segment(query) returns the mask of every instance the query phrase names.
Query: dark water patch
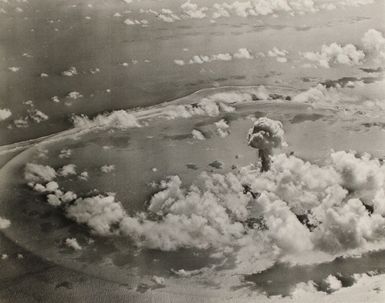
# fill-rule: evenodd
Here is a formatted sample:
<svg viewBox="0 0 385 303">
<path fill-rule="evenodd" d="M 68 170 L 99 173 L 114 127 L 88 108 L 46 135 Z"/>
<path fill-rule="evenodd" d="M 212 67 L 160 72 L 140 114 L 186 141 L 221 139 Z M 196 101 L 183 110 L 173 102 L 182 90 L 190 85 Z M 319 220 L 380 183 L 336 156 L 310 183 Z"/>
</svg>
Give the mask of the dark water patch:
<svg viewBox="0 0 385 303">
<path fill-rule="evenodd" d="M 241 75 L 237 75 L 229 77 L 232 79 L 239 80 L 243 80 L 247 78 L 247 76 Z"/>
<path fill-rule="evenodd" d="M 381 67 L 376 67 L 378 68 L 361 68 L 359 69 L 367 73 L 377 73 L 382 72 L 385 70 Z"/>
<path fill-rule="evenodd" d="M 53 231 L 55 226 L 50 222 L 43 222 L 45 223 L 41 223 L 40 226 L 41 232 L 45 233 L 49 233 Z"/>
<path fill-rule="evenodd" d="M 244 280 L 247 284 L 252 283 L 252 287 L 260 291 L 265 292 L 269 296 L 280 295 L 285 296 L 289 296 L 293 288 L 299 283 L 304 282 L 313 281 L 321 291 L 329 292 L 324 281 L 331 274 L 341 281 L 343 287 L 347 287 L 355 284 L 352 275 L 373 272 L 380 274 L 385 272 L 385 251 L 378 251 L 365 254 L 359 258 L 352 257 L 346 258 L 340 257 L 329 263 L 325 263 L 313 265 L 299 265 L 291 266 L 285 263 L 277 263 L 270 268 L 262 272 L 245 276 Z"/>
<path fill-rule="evenodd" d="M 228 80 L 230 79 L 223 77 L 215 79 L 214 80 L 214 81 L 219 82 L 229 81 Z"/>
<path fill-rule="evenodd" d="M 188 163 L 187 165 L 186 163 L 186 167 L 189 169 L 196 170 L 198 169 L 198 166 L 197 165 L 192 163 Z"/>
<path fill-rule="evenodd" d="M 313 27 L 309 26 L 298 26 L 294 28 L 298 31 L 307 31 L 311 29 Z"/>
<path fill-rule="evenodd" d="M 169 135 L 164 135 L 163 138 L 165 139 L 176 140 L 180 141 L 178 140 L 182 140 L 191 139 L 192 138 L 192 134 L 188 133 L 190 134 L 185 134 Z"/>
<path fill-rule="evenodd" d="M 216 160 L 208 164 L 210 166 L 217 169 L 222 169 L 224 167 L 224 163 L 220 161 Z"/>
<path fill-rule="evenodd" d="M 367 128 L 377 127 L 385 129 L 385 122 L 364 122 L 366 123 L 362 123 L 361 125 Z"/>
<path fill-rule="evenodd" d="M 293 117 L 290 121 L 290 122 L 294 124 L 299 123 L 301 123 L 307 121 L 316 121 L 324 117 L 323 115 L 319 114 L 309 114 L 303 113 L 305 114 L 298 114 Z"/>
<path fill-rule="evenodd" d="M 364 83 L 364 84 L 368 84 L 373 83 L 377 81 L 382 80 L 382 76 L 377 76 L 373 77 L 363 77 L 359 78 L 355 77 L 343 77 L 339 79 L 335 80 L 327 80 L 323 82 L 321 82 L 321 84 L 328 88 L 335 87 L 338 85 L 342 87 L 345 87 L 349 82 L 353 82 L 360 81 Z"/>
</svg>

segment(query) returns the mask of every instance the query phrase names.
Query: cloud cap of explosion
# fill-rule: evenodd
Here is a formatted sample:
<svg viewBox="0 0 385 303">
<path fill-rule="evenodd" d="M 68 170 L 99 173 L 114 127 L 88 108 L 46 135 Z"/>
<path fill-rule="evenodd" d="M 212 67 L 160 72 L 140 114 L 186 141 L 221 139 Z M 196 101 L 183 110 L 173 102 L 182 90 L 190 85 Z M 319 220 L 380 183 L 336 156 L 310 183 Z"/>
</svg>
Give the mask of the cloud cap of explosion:
<svg viewBox="0 0 385 303">
<path fill-rule="evenodd" d="M 249 129 L 248 136 L 248 145 L 259 150 L 259 157 L 262 163 L 261 171 L 268 171 L 270 168 L 270 158 L 272 154 L 273 148 L 280 148 L 286 145 L 284 138 L 284 132 L 282 122 L 273 120 L 263 117 L 255 121 L 253 127 Z"/>
<path fill-rule="evenodd" d="M 280 121 L 272 120 L 266 117 L 262 117 L 255 121 L 253 127 L 249 129 L 248 136 L 248 145 L 254 148 L 262 150 L 271 150 L 274 148 L 279 148 L 286 145 L 284 138 L 284 132 L 282 123 Z"/>
</svg>

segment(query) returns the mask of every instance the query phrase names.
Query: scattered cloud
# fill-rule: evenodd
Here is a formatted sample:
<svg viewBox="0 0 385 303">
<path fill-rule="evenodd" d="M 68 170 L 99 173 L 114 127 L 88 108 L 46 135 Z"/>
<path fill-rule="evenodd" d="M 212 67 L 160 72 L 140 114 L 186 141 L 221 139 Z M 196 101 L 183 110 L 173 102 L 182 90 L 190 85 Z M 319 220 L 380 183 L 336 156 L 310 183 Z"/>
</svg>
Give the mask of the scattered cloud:
<svg viewBox="0 0 385 303">
<path fill-rule="evenodd" d="M 36 182 L 46 181 L 47 182 L 52 181 L 56 176 L 56 170 L 51 167 L 46 165 L 42 165 L 33 163 L 29 163 L 25 166 L 24 175 L 24 176 L 27 181 Z"/>
<path fill-rule="evenodd" d="M 129 128 L 136 127 L 140 127 L 139 123 L 133 114 L 123 110 L 118 110 L 111 113 L 101 114 L 92 119 L 88 118 L 89 117 L 83 115 L 79 116 L 73 116 L 72 120 L 75 127 L 81 128 L 102 127 L 111 127 L 124 129 Z"/>
<path fill-rule="evenodd" d="M 205 135 L 204 137 L 203 133 L 198 130 L 194 129 L 193 131 L 192 129 L 192 135 L 194 139 L 199 140 L 206 140 Z"/>
<path fill-rule="evenodd" d="M 82 250 L 82 248 L 78 242 L 76 238 L 67 238 L 65 241 L 66 246 L 76 251 Z"/>
<path fill-rule="evenodd" d="M 1 109 L 0 107 L 0 121 L 2 121 L 8 119 L 10 116 L 11 118 L 12 112 L 8 109 Z"/>
<path fill-rule="evenodd" d="M 78 75 L 78 71 L 77 71 L 76 67 L 73 66 L 71 67 L 67 70 L 66 70 L 61 73 L 63 75 L 61 76 L 71 77 L 77 75 Z"/>
<path fill-rule="evenodd" d="M 374 29 L 369 29 L 364 35 L 362 39 L 362 41 L 364 48 L 370 55 L 374 57 L 374 60 L 378 62 L 378 63 L 382 63 L 385 62 L 385 39 L 382 33 Z"/>
<path fill-rule="evenodd" d="M 0 230 L 8 228 L 11 224 L 11 222 L 7 219 L 4 218 L 0 216 Z"/>
<path fill-rule="evenodd" d="M 363 59 L 366 57 L 363 51 L 359 50 L 353 45 L 349 44 L 342 46 L 336 43 L 333 43 L 329 45 L 322 45 L 320 52 L 307 52 L 303 53 L 304 57 L 309 60 L 317 63 L 320 67 L 329 68 L 331 64 L 336 64 L 357 65 L 361 64 Z"/>
<path fill-rule="evenodd" d="M 115 165 L 104 165 L 99 169 L 104 173 L 110 173 L 115 170 Z"/>
</svg>

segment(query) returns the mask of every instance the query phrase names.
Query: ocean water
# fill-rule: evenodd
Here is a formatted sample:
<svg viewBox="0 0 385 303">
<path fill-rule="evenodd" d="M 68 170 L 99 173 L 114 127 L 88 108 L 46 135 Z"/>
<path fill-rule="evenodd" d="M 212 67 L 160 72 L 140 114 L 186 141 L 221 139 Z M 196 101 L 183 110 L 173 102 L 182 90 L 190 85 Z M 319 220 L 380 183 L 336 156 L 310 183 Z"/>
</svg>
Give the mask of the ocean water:
<svg viewBox="0 0 385 303">
<path fill-rule="evenodd" d="M 247 146 L 246 133 L 256 118 L 265 116 L 282 122 L 288 146 L 274 152 L 286 153 L 322 165 L 332 150 L 353 150 L 383 159 L 385 155 L 385 117 L 364 102 L 380 99 L 384 92 L 382 67 L 370 60 L 359 65 L 340 65 L 329 68 L 305 66 L 300 52 L 320 49 L 322 45 L 334 42 L 361 45 L 361 36 L 372 27 L 384 32 L 384 2 L 378 1 L 368 5 L 293 16 L 286 14 L 279 16 L 238 17 L 210 20 L 190 19 L 168 24 L 152 18 L 148 26 L 128 26 L 123 21 L 134 14 L 129 10 L 170 8 L 177 10 L 180 5 L 179 1 L 134 1 L 128 9 L 124 1 L 52 1 L 37 0 L 26 3 L 13 2 L 0 4 L 8 13 L 0 15 L 0 108 L 9 108 L 13 115 L 0 123 L 0 199 L 0 215 L 12 221 L 11 228 L 2 231 L 7 238 L 38 258 L 86 276 L 115 283 L 135 290 L 145 280 L 154 275 L 165 277 L 169 283 L 188 289 L 201 286 L 211 291 L 226 288 L 201 269 L 209 269 L 216 279 L 236 268 L 235 254 L 227 259 L 212 256 L 213 251 L 186 247 L 170 252 L 139 247 L 132 239 L 123 236 L 107 237 L 93 234 L 86 225 L 78 224 L 64 216 L 63 210 L 47 204 L 46 197 L 27 186 L 23 175 L 26 163 L 33 162 L 57 168 L 75 163 L 77 172 L 88 171 L 88 181 L 80 180 L 77 175 L 59 178 L 61 189 L 74 191 L 81 197 L 113 192 L 129 216 L 147 210 L 149 199 L 160 189 L 154 186 L 169 176 L 180 176 L 185 188 L 190 186 L 202 172 L 225 174 L 258 161 L 256 151 Z M 295 265 L 274 261 L 262 271 L 257 268 L 241 276 L 232 290 L 246 289 L 263 293 L 268 296 L 289 296 L 297 283 L 313 280 L 321 292 L 330 292 L 324 278 L 331 274 L 339 278 L 345 288 L 355 284 L 352 274 L 363 273 L 379 274 L 384 272 L 385 253 L 381 250 L 364 254 L 357 258 L 337 258 L 333 261 L 310 265 Z M 199 115 L 187 118 L 165 119 L 161 113 L 169 100 L 198 107 L 198 103 L 214 94 L 230 92 L 230 97 L 221 95 L 225 102 L 236 109 L 214 115 Z M 74 128 L 73 117 L 77 115 L 107 117 L 121 108 L 137 116 L 141 127 L 121 127 L 119 118 L 116 125 L 96 125 L 91 122 L 85 127 Z M 243 59 L 196 64 L 187 64 L 193 56 L 235 52 L 240 48 L 248 48 L 256 57 L 252 60 Z M 315 102 L 291 102 L 294 96 L 321 83 L 331 89 Z M 236 103 L 245 86 L 267 87 L 270 99 Z M 16 127 L 15 120 L 25 118 L 31 108 L 45 112 L 49 119 L 38 123 L 29 118 L 27 127 Z M 279 63 L 273 56 L 257 57 L 260 52 L 266 53 L 275 47 L 288 50 L 287 63 Z M 228 125 L 228 136 L 221 138 L 215 123 L 224 119 Z M 65 244 L 66 238 L 76 238 L 83 248 L 75 252 Z M 197 277 L 180 279 L 175 270 L 198 271 Z M 207 139 L 201 141 L 193 138 L 192 130 L 199 130 Z M 73 66 L 78 74 L 67 78 L 61 74 Z M 113 165 L 115 169 L 108 173 L 100 171 L 103 165 Z M 61 150 L 71 149 L 69 158 L 59 158 Z M 83 96 L 76 100 L 67 97 L 70 92 L 78 92 Z M 173 62 L 180 58 L 187 63 L 182 67 Z M 196 1 L 201 5 L 210 5 L 212 1 Z M 349 91 L 348 81 L 358 84 Z M 333 87 L 337 87 L 336 98 L 327 99 L 334 94 Z M 18 6 L 24 8 L 22 13 L 15 11 Z M 15 73 L 9 67 L 21 67 Z M 51 101 L 56 95 L 60 102 Z M 360 98 L 356 105 L 353 96 Z M 114 17 L 118 11 L 122 16 Z"/>
<path fill-rule="evenodd" d="M 1 107 L 10 109 L 13 114 L 11 119 L 1 122 L 0 141 L 2 145 L 48 135 L 72 127 L 71 114 L 84 114 L 92 116 L 102 112 L 148 106 L 179 98 L 203 88 L 231 85 L 258 85 L 263 84 L 284 85 L 300 89 L 307 88 L 322 81 L 339 79 L 345 76 L 358 77 L 367 75 L 357 68 L 342 65 L 337 69 L 316 69 L 300 67 L 298 52 L 317 49 L 321 46 L 319 37 L 325 37 L 322 42 L 326 44 L 336 41 L 340 43 L 359 43 L 359 39 L 368 28 L 382 29 L 382 1 L 372 5 L 353 7 L 340 11 L 326 11 L 294 17 L 283 15 L 280 19 L 262 15 L 257 18 L 231 18 L 219 19 L 215 24 L 205 20 L 191 19 L 165 25 L 154 18 L 147 27 L 126 25 L 123 21 L 130 16 L 126 9 L 158 9 L 162 6 L 178 7 L 178 1 L 141 1 L 130 6 L 119 0 L 105 5 L 99 1 L 53 1 L 49 2 L 41 0 L 18 5 L 23 9 L 22 13 L 15 12 L 18 3 L 1 4 L 8 14 L 1 14 L 0 24 L 1 28 L 0 95 Z M 174 64 L 173 59 L 183 59 L 187 61 L 195 55 L 211 55 L 226 52 L 232 53 L 241 48 L 247 48 L 255 54 L 262 52 L 266 53 L 274 47 L 289 50 L 288 61 L 285 65 L 272 58 L 258 58 L 254 60 L 237 60 L 180 66 Z M 29 106 L 24 103 L 31 99 L 35 108 L 45 113 L 49 118 L 41 123 L 29 122 L 28 128 L 17 128 L 12 121 L 26 116 Z M 78 75 L 71 77 L 62 76 L 62 72 L 73 66 L 77 69 Z M 84 96 L 74 101 L 66 96 L 74 90 Z M 58 104 L 50 100 L 55 95 L 61 100 Z M 11 72 L 8 67 L 20 67 L 19 71 Z M 123 17 L 112 17 L 117 12 L 121 13 Z M 41 73 L 47 73 L 48 77 L 40 77 Z"/>
</svg>

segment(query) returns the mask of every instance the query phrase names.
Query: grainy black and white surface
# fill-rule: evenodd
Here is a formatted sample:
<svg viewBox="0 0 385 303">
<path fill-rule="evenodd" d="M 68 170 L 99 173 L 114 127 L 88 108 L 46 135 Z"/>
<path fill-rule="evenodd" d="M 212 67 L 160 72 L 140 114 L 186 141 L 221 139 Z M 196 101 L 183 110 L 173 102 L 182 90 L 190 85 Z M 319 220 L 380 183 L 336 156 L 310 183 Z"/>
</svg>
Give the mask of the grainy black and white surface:
<svg viewBox="0 0 385 303">
<path fill-rule="evenodd" d="M 385 298 L 385 63 L 385 0 L 112 0 L 0 0 L 0 302 L 327 302 L 384 302 Z"/>
</svg>

